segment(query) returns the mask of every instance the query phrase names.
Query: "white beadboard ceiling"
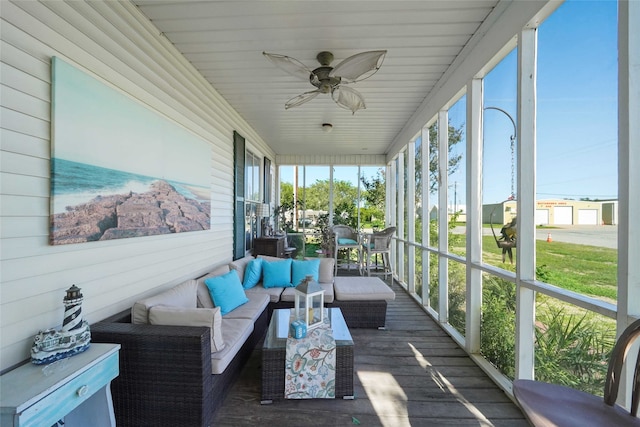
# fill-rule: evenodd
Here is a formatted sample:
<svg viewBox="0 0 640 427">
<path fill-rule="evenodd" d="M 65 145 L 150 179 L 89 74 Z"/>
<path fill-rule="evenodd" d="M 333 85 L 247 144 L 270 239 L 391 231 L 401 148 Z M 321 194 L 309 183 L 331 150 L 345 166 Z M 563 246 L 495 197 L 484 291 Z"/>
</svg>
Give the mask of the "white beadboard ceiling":
<svg viewBox="0 0 640 427">
<path fill-rule="evenodd" d="M 134 0 L 135 4 L 274 150 L 279 155 L 317 155 L 386 154 L 395 138 L 460 54 L 498 3 L 498 0 L 444 1 L 314 1 L 299 0 L 279 1 L 195 1 L 191 0 L 159 1 Z M 315 58 L 318 52 L 328 50 L 335 56 L 332 66 L 359 52 L 382 49 L 388 51 L 381 69 L 369 79 L 350 85 L 364 95 L 367 108 L 354 113 L 340 108 L 326 95 L 321 95 L 307 103 L 289 110 L 284 109 L 285 102 L 298 94 L 315 89 L 307 82 L 300 81 L 277 68 L 262 55 L 263 51 L 287 55 L 297 59 L 312 69 L 319 65 Z M 332 133 L 322 132 L 322 123 L 333 123 Z"/>
</svg>

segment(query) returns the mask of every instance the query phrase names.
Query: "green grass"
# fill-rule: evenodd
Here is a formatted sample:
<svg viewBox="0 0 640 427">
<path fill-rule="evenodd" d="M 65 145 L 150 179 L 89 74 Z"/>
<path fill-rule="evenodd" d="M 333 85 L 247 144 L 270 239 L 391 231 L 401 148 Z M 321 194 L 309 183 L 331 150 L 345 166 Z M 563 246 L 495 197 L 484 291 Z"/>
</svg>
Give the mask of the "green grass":
<svg viewBox="0 0 640 427">
<path fill-rule="evenodd" d="M 559 242 L 550 242 L 538 241 L 536 247 L 536 256 L 537 278 L 539 280 L 565 289 L 611 302 L 615 302 L 617 297 L 617 250 L 608 248 Z M 517 256 L 517 249 L 513 251 L 514 257 L 514 263 L 510 265 L 508 258 L 503 264 L 501 251 L 497 246 L 492 236 L 483 236 L 483 261 L 488 264 L 498 266 L 510 271 L 515 271 Z M 465 235 L 456 242 L 456 246 L 451 248 L 452 252 L 464 255 L 465 249 Z"/>
<path fill-rule="evenodd" d="M 617 298 L 617 250 L 608 248 L 559 242 L 553 242 L 537 241 L 536 249 L 537 279 L 550 284 L 585 295 L 590 296 L 614 303 Z M 500 267 L 510 271 L 515 271 L 517 256 L 517 249 L 513 250 L 514 258 L 514 263 L 510 264 L 507 258 L 503 264 L 501 251 L 497 246 L 492 236 L 483 236 L 483 261 L 488 264 Z M 450 251 L 464 257 L 466 249 L 466 235 L 456 234 L 450 240 Z M 305 256 L 311 257 L 318 256 L 315 252 L 319 245 L 307 241 Z"/>
<path fill-rule="evenodd" d="M 538 270 L 542 270 L 543 276 L 540 280 L 583 294 L 615 301 L 617 296 L 617 249 L 557 242 L 550 243 L 544 242 L 538 242 L 536 250 L 536 258 Z"/>
</svg>

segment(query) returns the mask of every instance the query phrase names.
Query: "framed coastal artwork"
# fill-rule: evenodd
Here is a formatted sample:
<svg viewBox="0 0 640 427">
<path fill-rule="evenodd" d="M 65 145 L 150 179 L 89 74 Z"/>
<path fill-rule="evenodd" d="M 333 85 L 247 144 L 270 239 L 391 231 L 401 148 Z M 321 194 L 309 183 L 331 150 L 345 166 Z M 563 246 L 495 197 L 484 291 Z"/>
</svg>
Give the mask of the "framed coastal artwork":
<svg viewBox="0 0 640 427">
<path fill-rule="evenodd" d="M 51 171 L 51 244 L 57 245 L 206 230 L 210 229 L 211 148 L 206 141 L 118 90 L 102 82 L 54 56 L 52 60 L 52 148 Z"/>
</svg>

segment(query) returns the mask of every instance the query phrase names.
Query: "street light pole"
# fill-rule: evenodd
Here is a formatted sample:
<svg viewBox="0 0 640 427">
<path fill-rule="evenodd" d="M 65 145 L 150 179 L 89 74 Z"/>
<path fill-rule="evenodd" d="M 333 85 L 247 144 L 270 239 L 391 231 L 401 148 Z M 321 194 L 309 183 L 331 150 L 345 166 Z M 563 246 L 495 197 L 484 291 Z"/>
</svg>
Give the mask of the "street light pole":
<svg viewBox="0 0 640 427">
<path fill-rule="evenodd" d="M 517 134 L 517 127 L 514 119 L 509 113 L 502 109 L 497 107 L 490 106 L 488 107 L 484 107 L 484 110 L 496 110 L 501 112 L 507 116 L 510 120 L 513 126 L 513 133 L 510 138 L 511 158 L 511 194 L 509 199 L 511 200 L 515 199 L 515 188 L 514 184 L 515 176 L 515 142 Z"/>
</svg>

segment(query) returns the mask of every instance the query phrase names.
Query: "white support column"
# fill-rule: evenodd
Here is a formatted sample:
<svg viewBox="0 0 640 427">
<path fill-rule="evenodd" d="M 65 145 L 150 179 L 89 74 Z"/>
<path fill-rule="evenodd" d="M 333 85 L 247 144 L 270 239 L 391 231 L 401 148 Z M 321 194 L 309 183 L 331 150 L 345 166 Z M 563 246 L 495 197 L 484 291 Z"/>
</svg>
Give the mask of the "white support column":
<svg viewBox="0 0 640 427">
<path fill-rule="evenodd" d="M 517 163 L 518 177 L 517 181 L 518 213 L 517 231 L 518 235 L 516 275 L 516 342 L 515 346 L 516 356 L 515 374 L 516 378 L 532 379 L 534 372 L 534 333 L 535 311 L 535 292 L 522 286 L 522 281 L 531 281 L 535 279 L 535 251 L 536 155 L 536 95 L 537 29 L 525 29 L 519 34 L 518 53 L 518 100 L 517 111 L 518 133 L 517 148 L 518 158 Z"/>
<path fill-rule="evenodd" d="M 334 208 L 333 203 L 334 199 L 333 194 L 334 187 L 333 182 L 333 178 L 334 166 L 330 164 L 329 169 L 329 224 L 332 225 L 334 224 L 333 220 L 334 216 Z M 336 262 L 337 264 L 337 260 L 336 258 Z"/>
<path fill-rule="evenodd" d="M 405 214 L 405 194 L 404 190 L 405 182 L 405 171 L 404 160 L 405 152 L 401 152 L 398 154 L 397 175 L 397 225 L 396 235 L 406 240 L 404 221 Z M 397 246 L 397 261 L 394 270 L 397 274 L 398 280 L 401 283 L 405 282 L 404 271 L 405 271 L 404 248 L 404 242 L 400 242 Z"/>
<path fill-rule="evenodd" d="M 438 176 L 439 180 L 438 209 L 438 248 L 440 253 L 444 253 L 448 251 L 448 110 L 441 110 L 438 114 Z M 439 319 L 441 323 L 448 323 L 448 259 L 440 256 L 438 264 L 439 266 Z"/>
<path fill-rule="evenodd" d="M 358 214 L 357 224 L 358 230 L 361 230 L 362 224 L 361 217 L 361 213 L 362 199 L 361 201 L 362 194 L 361 189 L 363 184 L 362 183 L 362 176 L 361 165 L 358 165 L 358 174 L 357 183 L 358 181 L 357 190 L 357 198 L 358 202 L 357 209 L 357 216 Z"/>
<path fill-rule="evenodd" d="M 272 202 L 270 207 L 272 215 L 274 207 L 280 205 L 281 194 L 280 187 L 281 186 L 280 179 L 281 174 L 280 173 L 281 166 L 279 165 L 275 165 L 275 184 L 276 182 L 275 191 L 275 197 Z"/>
<path fill-rule="evenodd" d="M 396 189 L 397 187 L 397 180 L 396 182 L 397 173 L 396 169 L 397 165 L 397 158 L 394 158 L 389 165 L 388 172 L 388 178 L 387 182 L 389 183 L 387 188 L 388 192 L 388 199 L 390 202 L 387 208 L 388 210 L 389 225 L 398 227 L 396 215 L 398 202 Z M 397 271 L 396 259 L 397 249 L 397 241 L 394 241 L 391 247 L 391 262 L 393 267 L 393 271 Z M 400 236 L 399 231 L 395 235 Z"/>
<path fill-rule="evenodd" d="M 467 127 L 466 134 L 467 138 L 466 191 L 467 218 L 466 225 L 467 229 L 466 250 L 466 304 L 465 341 L 468 353 L 480 353 L 480 329 L 482 298 L 482 270 L 472 267 L 481 263 L 482 259 L 482 159 L 483 151 L 483 79 L 472 79 L 467 86 Z"/>
<path fill-rule="evenodd" d="M 429 127 L 425 125 L 421 131 L 422 150 L 421 151 L 421 190 L 422 204 L 421 208 L 422 224 L 422 246 L 429 247 L 430 237 L 430 212 L 429 169 L 429 150 L 430 146 Z M 423 250 L 422 255 L 422 301 L 424 306 L 430 306 L 429 283 L 430 270 L 429 265 L 429 252 Z"/>
<path fill-rule="evenodd" d="M 416 216 L 415 203 L 415 139 L 408 143 L 406 154 L 407 158 L 406 184 L 407 188 L 406 198 L 407 214 L 407 240 L 410 242 L 415 242 L 415 220 Z M 415 293 L 415 246 L 408 245 L 407 264 L 408 277 L 405 278 L 409 293 Z"/>
<path fill-rule="evenodd" d="M 386 165 L 385 172 L 385 192 L 386 196 L 385 211 L 385 220 L 386 226 L 394 226 L 395 222 L 392 218 L 392 213 L 395 208 L 395 204 L 392 200 L 394 194 L 392 178 L 393 160 Z"/>
<path fill-rule="evenodd" d="M 640 126 L 638 122 L 640 115 L 640 39 L 640 1 L 619 1 L 618 20 L 618 174 L 619 223 L 618 232 L 618 294 L 617 331 L 619 335 L 631 321 L 631 317 L 640 318 L 640 239 L 640 224 L 637 219 L 640 218 L 640 194 L 637 187 L 640 180 Z M 617 402 L 629 408 L 631 403 L 630 387 L 622 386 Z M 633 384 L 633 368 L 627 364 L 623 373 L 623 384 Z"/>
</svg>

